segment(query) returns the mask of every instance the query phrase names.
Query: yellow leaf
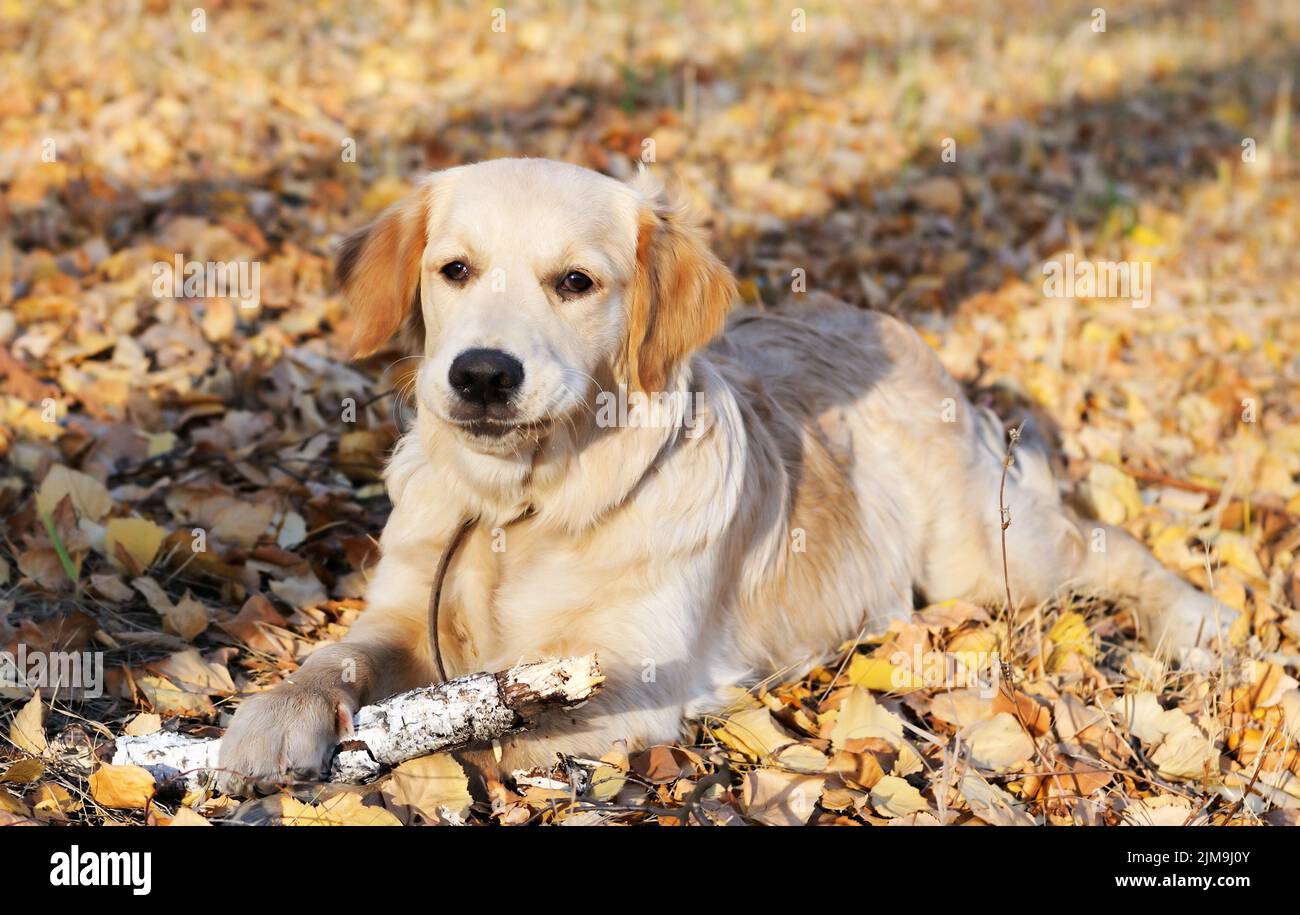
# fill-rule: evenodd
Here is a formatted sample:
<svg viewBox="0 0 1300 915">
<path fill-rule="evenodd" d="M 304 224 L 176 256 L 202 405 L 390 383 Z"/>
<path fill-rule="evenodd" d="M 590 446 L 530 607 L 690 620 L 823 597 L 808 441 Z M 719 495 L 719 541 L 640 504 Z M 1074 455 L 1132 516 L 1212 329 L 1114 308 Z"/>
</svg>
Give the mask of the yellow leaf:
<svg viewBox="0 0 1300 915">
<path fill-rule="evenodd" d="M 949 654 L 972 656 L 991 656 L 996 652 L 999 646 L 998 636 L 988 628 L 967 629 L 958 633 L 947 642 L 946 649 Z M 962 657 L 963 664 L 968 660 Z"/>
<path fill-rule="evenodd" d="M 0 788 L 0 811 L 4 811 L 19 816 L 26 817 L 30 816 L 31 812 L 29 808 L 15 795 L 3 788 Z"/>
<path fill-rule="evenodd" d="M 58 818 L 81 809 L 82 805 L 80 801 L 76 800 L 62 785 L 52 783 L 42 785 L 36 788 L 29 797 L 33 812 L 53 814 Z"/>
<path fill-rule="evenodd" d="M 1077 654 L 1089 659 L 1095 658 L 1096 651 L 1091 632 L 1084 618 L 1078 612 L 1068 611 L 1060 616 L 1048 634 L 1054 646 L 1048 664 L 1049 672 L 1057 672 L 1071 654 Z"/>
<path fill-rule="evenodd" d="M 839 707 L 831 735 L 832 747 L 837 750 L 844 749 L 849 741 L 874 737 L 882 738 L 896 746 L 902 739 L 903 726 L 901 719 L 877 703 L 870 693 L 856 687 L 848 694 Z"/>
<path fill-rule="evenodd" d="M 44 772 L 44 765 L 41 760 L 33 758 L 24 758 L 12 764 L 0 777 L 0 783 L 28 783 L 37 781 Z"/>
<path fill-rule="evenodd" d="M 797 738 L 781 729 L 765 707 L 742 711 L 730 717 L 723 726 L 714 730 L 714 734 L 727 746 L 759 762 L 779 761 L 786 768 L 804 772 L 819 772 L 825 769 L 827 758 L 814 747 L 798 743 Z"/>
<path fill-rule="evenodd" d="M 1163 238 L 1145 225 L 1138 224 L 1131 231 L 1129 237 L 1131 241 L 1138 245 L 1145 247 L 1159 247 L 1165 243 Z"/>
<path fill-rule="evenodd" d="M 1214 546 L 1219 559 L 1222 563 L 1237 569 L 1252 578 L 1266 580 L 1267 576 L 1262 568 L 1256 552 L 1248 539 L 1240 533 L 1229 531 L 1223 531 L 1215 538 Z"/>
<path fill-rule="evenodd" d="M 90 776 L 89 783 L 92 796 L 97 803 L 105 807 L 121 809 L 143 809 L 154 795 L 155 783 L 152 773 L 141 767 L 132 765 L 122 766 L 104 764 Z"/>
<path fill-rule="evenodd" d="M 1100 520 L 1117 525 L 1142 514 L 1143 506 L 1138 488 L 1134 480 L 1122 470 L 1110 464 L 1094 463 L 1089 472 L 1085 487 L 1086 493 Z"/>
<path fill-rule="evenodd" d="M 591 796 L 595 801 L 610 801 L 616 796 L 625 784 L 629 763 L 628 754 L 624 751 L 615 748 L 600 759 L 602 764 L 593 771 L 591 778 Z"/>
<path fill-rule="evenodd" d="M 175 827 L 202 826 L 213 826 L 210 822 L 191 808 L 187 806 L 181 806 L 167 825 Z"/>
<path fill-rule="evenodd" d="M 35 756 L 43 755 L 48 747 L 43 726 L 44 714 L 39 688 L 32 698 L 15 716 L 10 725 L 9 740 L 16 747 Z"/>
<path fill-rule="evenodd" d="M 148 441 L 148 451 L 147 456 L 151 458 L 164 454 L 172 450 L 176 445 L 177 438 L 175 434 L 171 432 L 164 432 L 155 434 L 146 434 Z"/>
<path fill-rule="evenodd" d="M 159 715 L 152 713 L 142 713 L 137 715 L 128 722 L 124 729 L 124 734 L 131 736 L 142 736 L 161 730 L 162 720 Z"/>
<path fill-rule="evenodd" d="M 307 804 L 289 796 L 278 797 L 282 824 L 289 826 L 401 826 L 400 821 L 390 812 L 381 806 L 366 806 L 360 796 L 352 792 L 344 792 L 317 805 Z"/>
<path fill-rule="evenodd" d="M 968 746 L 971 762 L 979 768 L 1002 772 L 1014 768 L 1029 758 L 1034 750 L 1034 744 L 1017 719 L 1007 712 L 999 712 L 989 719 L 975 724 L 965 729 L 962 735 Z"/>
<path fill-rule="evenodd" d="M 893 818 L 928 809 L 928 804 L 917 789 L 902 778 L 888 775 L 881 778 L 871 790 L 870 799 L 872 806 L 880 816 Z"/>
<path fill-rule="evenodd" d="M 872 690 L 883 692 L 905 692 L 923 686 L 922 678 L 912 672 L 881 659 L 856 653 L 852 656 L 847 672 L 847 677 L 850 684 Z"/>
<path fill-rule="evenodd" d="M 383 788 L 384 797 L 396 804 L 410 807 L 430 822 L 462 822 L 472 803 L 465 772 L 459 763 L 449 754 L 442 753 L 410 760 L 397 766 Z"/>
<path fill-rule="evenodd" d="M 36 502 L 38 510 L 48 516 L 52 516 L 55 508 L 64 496 L 70 496 L 75 510 L 82 517 L 98 522 L 112 507 L 113 501 L 105 486 L 93 477 L 62 465 L 54 465 L 47 473 L 38 492 Z"/>
<path fill-rule="evenodd" d="M 117 554 L 117 546 L 121 545 L 127 554 L 136 562 L 140 569 L 147 568 L 153 561 L 166 536 L 165 530 L 150 520 L 137 517 L 112 519 L 106 526 L 104 538 L 106 554 L 115 565 L 122 566 Z"/>
</svg>

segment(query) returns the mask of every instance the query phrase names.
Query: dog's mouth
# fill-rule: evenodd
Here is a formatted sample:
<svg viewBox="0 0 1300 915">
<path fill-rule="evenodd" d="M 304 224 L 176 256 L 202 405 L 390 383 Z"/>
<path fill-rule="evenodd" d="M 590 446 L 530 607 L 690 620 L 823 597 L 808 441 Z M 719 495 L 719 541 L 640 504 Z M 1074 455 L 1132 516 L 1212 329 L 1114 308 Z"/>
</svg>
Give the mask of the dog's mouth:
<svg viewBox="0 0 1300 915">
<path fill-rule="evenodd" d="M 453 420 L 454 427 L 472 449 L 489 453 L 509 453 L 539 443 L 547 428 L 547 424 L 543 422 L 506 421 L 480 418 L 464 420 Z"/>
<path fill-rule="evenodd" d="M 458 427 L 464 432 L 472 437 L 490 440 L 498 440 L 513 436 L 522 436 L 539 433 L 544 427 L 544 423 L 536 422 L 506 422 L 484 419 L 457 422 Z"/>
</svg>

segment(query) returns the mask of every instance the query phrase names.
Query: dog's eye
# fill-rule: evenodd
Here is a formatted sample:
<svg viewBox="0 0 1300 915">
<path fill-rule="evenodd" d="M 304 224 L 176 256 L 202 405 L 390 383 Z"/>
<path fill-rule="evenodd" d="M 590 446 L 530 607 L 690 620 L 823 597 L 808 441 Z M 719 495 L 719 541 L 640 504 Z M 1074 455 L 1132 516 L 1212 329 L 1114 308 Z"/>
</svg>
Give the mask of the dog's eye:
<svg viewBox="0 0 1300 915">
<path fill-rule="evenodd" d="M 582 272 L 576 271 L 571 271 L 564 276 L 557 287 L 561 292 L 573 294 L 581 294 L 590 289 L 593 284 L 592 279 Z"/>
<path fill-rule="evenodd" d="M 470 271 L 467 265 L 460 261 L 452 261 L 442 267 L 440 271 L 443 276 L 454 282 L 460 282 L 464 280 L 468 277 Z"/>
</svg>

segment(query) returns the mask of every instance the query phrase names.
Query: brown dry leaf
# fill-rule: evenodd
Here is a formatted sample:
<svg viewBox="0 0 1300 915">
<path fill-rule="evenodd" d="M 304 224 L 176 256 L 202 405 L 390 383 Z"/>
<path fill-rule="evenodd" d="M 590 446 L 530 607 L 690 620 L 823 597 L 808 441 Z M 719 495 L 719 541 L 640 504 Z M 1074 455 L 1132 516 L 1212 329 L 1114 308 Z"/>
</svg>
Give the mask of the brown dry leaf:
<svg viewBox="0 0 1300 915">
<path fill-rule="evenodd" d="M 1015 768 L 1030 758 L 1034 751 L 1034 744 L 1026 734 L 1018 720 L 1009 713 L 1000 712 L 989 719 L 972 725 L 963 731 L 962 736 L 968 746 L 971 762 L 979 768 L 1000 773 Z"/>
<path fill-rule="evenodd" d="M 151 773 L 142 767 L 131 765 L 121 766 L 105 763 L 89 777 L 89 785 L 92 796 L 97 803 L 105 807 L 119 809 L 144 809 L 153 797 L 155 790 L 155 780 Z"/>
<path fill-rule="evenodd" d="M 1163 777 L 1174 779 L 1199 779 L 1218 773 L 1219 752 L 1203 731 L 1180 709 L 1163 709 L 1154 693 L 1147 692 L 1117 698 L 1111 706 L 1112 713 L 1118 715 L 1125 730 L 1139 738 L 1150 750 L 1151 759 Z"/>
<path fill-rule="evenodd" d="M 52 516 L 58 503 L 66 496 L 70 498 L 73 506 L 79 516 L 98 523 L 113 507 L 113 500 L 105 486 L 93 477 L 63 465 L 53 465 L 47 473 L 37 494 L 36 504 L 39 511 L 48 516 Z"/>
<path fill-rule="evenodd" d="M 131 585 L 145 597 L 148 604 L 163 619 L 163 630 L 190 641 L 206 630 L 210 620 L 209 611 L 202 603 L 193 598 L 188 590 L 180 602 L 174 604 L 153 578 L 142 576 L 132 580 Z"/>
<path fill-rule="evenodd" d="M 254 651 L 275 655 L 287 654 L 291 647 L 291 640 L 281 633 L 287 622 L 275 609 L 265 595 L 253 594 L 246 601 L 235 618 L 226 622 L 218 623 L 218 627 L 232 637 Z"/>
<path fill-rule="evenodd" d="M 1090 728 L 1105 724 L 1108 720 L 1105 711 L 1095 706 L 1087 706 L 1073 694 L 1064 693 L 1055 701 L 1053 713 L 1057 735 L 1063 741 L 1071 741 Z"/>
<path fill-rule="evenodd" d="M 894 776 L 885 776 L 870 790 L 870 800 L 872 807 L 879 815 L 892 818 L 928 810 L 929 806 L 918 790 L 904 779 Z"/>
<path fill-rule="evenodd" d="M 31 816 L 31 810 L 16 796 L 5 788 L 0 787 L 0 813 L 21 817 L 27 817 Z M 3 825 L 4 820 L 0 818 L 0 825 Z"/>
<path fill-rule="evenodd" d="M 25 798 L 35 815 L 64 821 L 68 814 L 75 813 L 84 806 L 62 785 L 55 783 L 49 783 L 38 786 Z"/>
<path fill-rule="evenodd" d="M 41 692 L 38 688 L 32 697 L 16 714 L 9 727 L 9 740 L 16 748 L 36 756 L 43 756 L 48 748 L 44 727 L 44 709 L 41 699 Z"/>
<path fill-rule="evenodd" d="M 192 691 L 179 687 L 165 677 L 150 675 L 142 675 L 135 677 L 136 685 L 156 712 L 167 717 L 174 715 L 197 717 L 208 719 L 215 716 L 217 710 L 206 693 Z"/>
<path fill-rule="evenodd" d="M 342 792 L 315 805 L 304 803 L 290 796 L 280 795 L 276 799 L 281 824 L 287 826 L 401 826 L 400 821 L 390 812 L 383 807 L 366 805 L 358 794 L 350 792 Z"/>
<path fill-rule="evenodd" d="M 167 825 L 174 827 L 212 826 L 213 824 L 191 808 L 186 806 L 180 806 Z"/>
<path fill-rule="evenodd" d="M 328 600 L 328 595 L 318 578 L 309 571 L 299 575 L 269 583 L 270 590 L 295 609 L 307 609 L 319 606 Z"/>
<path fill-rule="evenodd" d="M 120 603 L 130 600 L 134 596 L 132 590 L 116 575 L 104 573 L 95 573 L 90 576 L 91 586 L 99 595 L 113 602 Z"/>
<path fill-rule="evenodd" d="M 1187 825 L 1193 814 L 1192 804 L 1188 799 L 1171 795 L 1161 795 L 1134 801 L 1125 805 L 1121 814 L 1121 825 L 1130 826 L 1182 826 Z"/>
<path fill-rule="evenodd" d="M 782 767 L 805 773 L 816 773 L 824 770 L 827 760 L 825 755 L 813 747 L 798 742 L 797 738 L 778 726 L 767 708 L 756 708 L 742 711 L 730 717 L 722 726 L 713 732 L 724 744 L 761 763 L 779 762 Z"/>
<path fill-rule="evenodd" d="M 1012 795 L 972 773 L 968 773 L 963 776 L 958 784 L 958 789 L 974 814 L 982 820 L 994 826 L 1033 826 L 1037 824 L 1034 818 L 1025 813 L 1021 806 Z"/>
<path fill-rule="evenodd" d="M 164 630 L 188 641 L 192 641 L 208 627 L 210 620 L 210 611 L 204 604 L 193 597 L 189 590 L 170 610 L 162 614 Z"/>
<path fill-rule="evenodd" d="M 41 759 L 29 757 L 17 761 L 10 765 L 0 777 L 0 783 L 24 784 L 37 781 L 45 771 L 45 766 Z"/>
<path fill-rule="evenodd" d="M 224 665 L 206 660 L 195 649 L 185 649 L 171 654 L 162 660 L 151 662 L 145 666 L 150 671 L 167 678 L 178 687 L 186 691 L 211 695 L 229 696 L 236 692 L 236 688 L 228 670 Z"/>
<path fill-rule="evenodd" d="M 130 720 L 123 729 L 123 733 L 129 736 L 141 736 L 156 732 L 161 729 L 162 720 L 159 715 L 151 713 L 140 713 Z"/>
<path fill-rule="evenodd" d="M 691 774 L 694 770 L 694 763 L 690 755 L 680 748 L 661 745 L 657 745 L 631 755 L 629 762 L 632 770 L 641 778 L 653 784 L 663 784 Z"/>
<path fill-rule="evenodd" d="M 384 799 L 392 805 L 408 807 L 431 823 L 461 824 L 473 802 L 468 790 L 468 783 L 464 768 L 449 754 L 436 754 L 408 761 L 396 767 L 382 789 Z"/>
<path fill-rule="evenodd" d="M 934 210 L 949 216 L 955 216 L 962 211 L 962 191 L 960 183 L 955 179 L 941 176 L 937 176 L 916 183 L 909 190 L 910 196 L 922 208 Z"/>
<path fill-rule="evenodd" d="M 760 822 L 776 826 L 804 825 L 810 818 L 822 793 L 824 778 L 817 776 L 801 775 L 768 768 L 759 768 L 746 773 L 743 780 L 742 794 L 744 807 L 747 814 Z"/>
<path fill-rule="evenodd" d="M 227 492 L 215 491 L 177 492 L 169 495 L 167 501 L 169 508 L 186 523 L 206 530 L 210 538 L 222 543 L 240 547 L 252 547 L 267 530 L 276 512 L 276 506 L 269 502 L 247 501 Z"/>
<path fill-rule="evenodd" d="M 962 727 L 991 718 L 995 713 L 993 697 L 987 695 L 985 690 L 977 688 L 948 690 L 933 697 L 930 708 L 932 715 L 939 720 L 958 727 Z"/>
</svg>

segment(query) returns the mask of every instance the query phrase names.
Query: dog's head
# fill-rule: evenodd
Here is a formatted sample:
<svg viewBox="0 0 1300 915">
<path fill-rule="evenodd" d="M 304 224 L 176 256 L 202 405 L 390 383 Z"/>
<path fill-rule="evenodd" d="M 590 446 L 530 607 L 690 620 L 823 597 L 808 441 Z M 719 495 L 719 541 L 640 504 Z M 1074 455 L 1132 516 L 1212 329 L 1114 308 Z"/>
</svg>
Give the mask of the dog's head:
<svg viewBox="0 0 1300 915">
<path fill-rule="evenodd" d="M 644 175 L 630 185 L 576 166 L 544 160 L 506 159 L 451 169 L 429 176 L 410 197 L 389 208 L 373 224 L 349 237 L 340 248 L 336 277 L 356 313 L 355 352 L 362 357 L 383 348 L 398 333 L 424 356 L 415 386 L 420 410 L 451 426 L 470 448 L 487 453 L 511 453 L 540 438 L 552 425 L 589 412 L 593 392 L 619 384 L 649 394 L 670 386 L 687 356 L 719 332 L 735 295 L 734 281 L 725 266 L 712 254 L 697 227 Z"/>
</svg>

